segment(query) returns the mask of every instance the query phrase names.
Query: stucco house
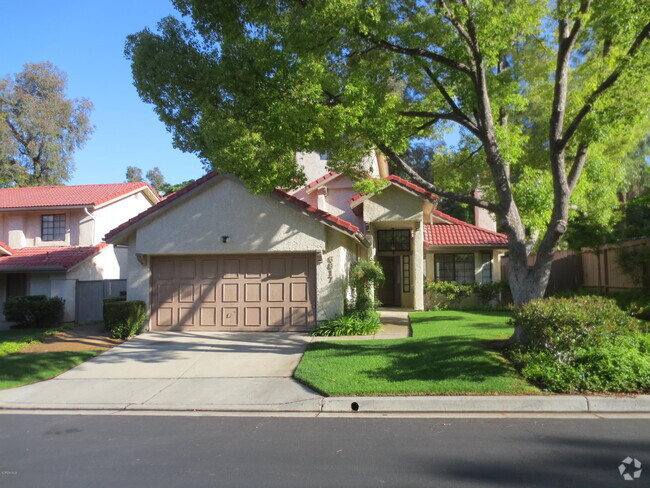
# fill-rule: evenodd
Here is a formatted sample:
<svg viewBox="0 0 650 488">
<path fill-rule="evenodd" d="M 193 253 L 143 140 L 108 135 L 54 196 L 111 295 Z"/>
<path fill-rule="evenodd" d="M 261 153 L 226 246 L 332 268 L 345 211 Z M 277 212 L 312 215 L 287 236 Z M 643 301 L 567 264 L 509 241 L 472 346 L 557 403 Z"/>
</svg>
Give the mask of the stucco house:
<svg viewBox="0 0 650 488">
<path fill-rule="evenodd" d="M 507 246 L 506 236 L 455 219 L 436 210 L 437 198 L 420 187 L 389 173 L 381 158 L 373 157 L 367 161 L 368 173 L 387 179 L 388 185 L 380 193 L 369 195 L 357 195 L 348 176 L 326 171 L 326 161 L 317 154 L 301 154 L 297 157 L 313 181 L 304 187 L 291 192 L 278 189 L 267 195 L 251 194 L 237 178 L 212 172 L 109 232 L 105 240 L 118 248 L 128 247 L 127 299 L 145 301 L 150 311 L 150 329 L 161 331 L 180 328 L 194 330 L 308 330 L 318 322 L 342 313 L 347 290 L 346 277 L 353 262 L 359 258 L 377 258 L 387 274 L 386 284 L 378 292 L 383 304 L 420 310 L 424 307 L 423 283 L 426 278 L 488 281 L 499 280 L 499 261 Z"/>
<path fill-rule="evenodd" d="M 125 279 L 126 272 L 127 253 L 103 242 L 102 238 L 106 232 L 160 201 L 159 197 L 147 183 L 121 183 L 113 184 L 11 188 L 0 189 L 0 312 L 6 297 L 32 295 L 58 296 L 65 299 L 64 321 L 76 321 L 76 305 L 77 283 L 82 282 Z"/>
</svg>

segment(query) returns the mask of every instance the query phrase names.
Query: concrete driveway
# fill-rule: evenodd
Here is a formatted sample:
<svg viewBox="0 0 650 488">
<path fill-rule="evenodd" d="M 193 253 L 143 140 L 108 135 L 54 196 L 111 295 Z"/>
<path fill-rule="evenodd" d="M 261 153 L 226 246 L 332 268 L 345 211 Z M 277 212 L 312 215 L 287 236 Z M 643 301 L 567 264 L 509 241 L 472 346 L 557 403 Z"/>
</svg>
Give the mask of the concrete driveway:
<svg viewBox="0 0 650 488">
<path fill-rule="evenodd" d="M 145 333 L 94 358 L 54 379 L 0 392 L 0 408 L 42 408 L 190 410 L 194 409 L 239 410 L 313 411 L 318 409 L 322 397 L 290 378 L 311 338 L 305 334 L 237 332 L 216 333 L 184 332 L 150 333 Z"/>
</svg>

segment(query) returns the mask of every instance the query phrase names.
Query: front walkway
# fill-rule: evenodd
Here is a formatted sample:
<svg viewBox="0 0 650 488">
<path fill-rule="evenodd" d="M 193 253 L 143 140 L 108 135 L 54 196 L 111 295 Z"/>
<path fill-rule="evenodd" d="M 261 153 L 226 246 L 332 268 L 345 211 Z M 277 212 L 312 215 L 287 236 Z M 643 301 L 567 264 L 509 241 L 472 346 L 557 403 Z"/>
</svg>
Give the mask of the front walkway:
<svg viewBox="0 0 650 488">
<path fill-rule="evenodd" d="M 400 308 L 380 308 L 379 311 L 381 319 L 382 327 L 376 334 L 363 336 L 345 336 L 323 337 L 313 337 L 311 342 L 316 342 L 338 340 L 361 340 L 384 339 L 398 339 L 410 337 L 412 333 L 409 320 L 409 314 L 415 310 Z"/>
</svg>

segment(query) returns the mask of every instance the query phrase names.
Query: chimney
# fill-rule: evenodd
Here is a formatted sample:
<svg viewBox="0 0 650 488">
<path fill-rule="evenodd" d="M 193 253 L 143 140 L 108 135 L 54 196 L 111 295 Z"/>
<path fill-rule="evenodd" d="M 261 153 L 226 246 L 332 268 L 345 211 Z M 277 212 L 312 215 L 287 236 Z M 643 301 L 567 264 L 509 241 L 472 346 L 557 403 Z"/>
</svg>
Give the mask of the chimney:
<svg viewBox="0 0 650 488">
<path fill-rule="evenodd" d="M 484 229 L 496 232 L 497 229 L 496 224 L 496 219 L 492 213 L 485 209 L 480 207 L 474 206 L 474 218 L 476 226 Z M 482 193 L 480 189 L 475 189 L 472 193 L 475 198 L 482 198 Z"/>
<path fill-rule="evenodd" d="M 376 156 L 379 174 L 379 177 L 383 179 L 387 178 L 389 175 L 389 171 L 387 162 L 384 155 L 379 151 L 375 149 L 375 154 Z"/>
</svg>

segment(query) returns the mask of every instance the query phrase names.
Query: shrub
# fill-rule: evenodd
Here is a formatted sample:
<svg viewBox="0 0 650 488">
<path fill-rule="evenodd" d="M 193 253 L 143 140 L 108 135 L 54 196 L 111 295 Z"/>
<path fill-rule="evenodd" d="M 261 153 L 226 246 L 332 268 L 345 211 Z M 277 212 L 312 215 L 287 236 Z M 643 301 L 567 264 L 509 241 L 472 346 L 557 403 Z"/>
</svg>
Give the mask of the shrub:
<svg viewBox="0 0 650 488">
<path fill-rule="evenodd" d="M 554 298 L 532 301 L 514 312 L 512 322 L 525 328 L 531 341 L 526 345 L 517 347 L 510 351 L 511 358 L 526 379 L 555 392 L 592 391 L 605 392 L 644 391 L 650 388 L 650 340 L 641 328 L 641 323 L 620 309 L 614 300 L 595 296 L 582 296 L 571 298 Z"/>
<path fill-rule="evenodd" d="M 60 324 L 63 320 L 65 300 L 59 297 L 48 298 L 43 295 L 32 296 L 12 297 L 5 301 L 3 310 L 6 320 L 12 322 L 17 322 L 20 327 L 41 328 L 56 326 Z"/>
<path fill-rule="evenodd" d="M 378 304 L 373 295 L 375 289 L 381 286 L 385 279 L 382 267 L 378 262 L 371 260 L 360 259 L 352 265 L 349 277 L 349 281 L 354 291 L 354 300 L 350 310 L 363 314 L 371 312 L 375 310 Z"/>
<path fill-rule="evenodd" d="M 501 295 L 508 290 L 508 281 L 482 283 L 460 284 L 455 282 L 437 281 L 429 280 L 425 282 L 425 291 L 429 296 L 431 309 L 459 308 L 461 300 L 474 294 L 477 296 L 480 306 L 484 308 L 496 308 L 502 305 Z"/>
<path fill-rule="evenodd" d="M 325 322 L 313 330 L 310 335 L 317 336 L 339 336 L 362 335 L 368 335 L 373 334 L 379 331 L 381 327 L 379 314 L 375 311 L 362 313 L 354 312 L 339 316 Z"/>
<path fill-rule="evenodd" d="M 104 301 L 103 313 L 104 311 L 104 323 L 107 329 L 110 331 L 113 338 L 124 339 L 141 332 L 147 319 L 146 304 L 142 301 L 129 301 L 108 299 Z"/>
</svg>

